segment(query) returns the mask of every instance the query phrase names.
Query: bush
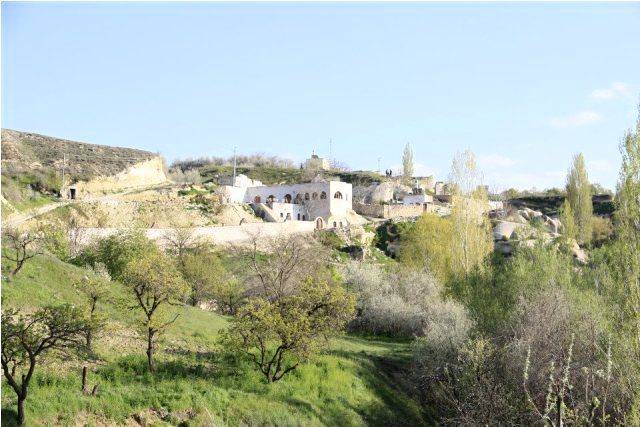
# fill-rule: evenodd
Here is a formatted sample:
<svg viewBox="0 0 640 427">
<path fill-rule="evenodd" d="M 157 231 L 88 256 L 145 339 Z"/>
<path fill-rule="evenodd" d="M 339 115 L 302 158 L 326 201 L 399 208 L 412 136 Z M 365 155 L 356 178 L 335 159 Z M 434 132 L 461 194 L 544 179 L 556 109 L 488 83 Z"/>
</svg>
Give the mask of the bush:
<svg viewBox="0 0 640 427">
<path fill-rule="evenodd" d="M 350 324 L 350 330 L 376 335 L 405 338 L 424 335 L 428 333 L 436 334 L 441 327 L 467 324 L 466 312 L 462 306 L 452 301 L 444 301 L 440 294 L 440 287 L 433 277 L 426 272 L 419 273 L 398 271 L 389 273 L 382 270 L 378 265 L 351 262 L 345 267 L 344 274 L 345 283 L 357 294 L 357 316 Z"/>
<path fill-rule="evenodd" d="M 594 215 L 592 221 L 592 242 L 595 246 L 599 246 L 605 242 L 610 239 L 613 234 L 613 225 L 611 220 L 606 217 L 602 217 Z"/>
</svg>

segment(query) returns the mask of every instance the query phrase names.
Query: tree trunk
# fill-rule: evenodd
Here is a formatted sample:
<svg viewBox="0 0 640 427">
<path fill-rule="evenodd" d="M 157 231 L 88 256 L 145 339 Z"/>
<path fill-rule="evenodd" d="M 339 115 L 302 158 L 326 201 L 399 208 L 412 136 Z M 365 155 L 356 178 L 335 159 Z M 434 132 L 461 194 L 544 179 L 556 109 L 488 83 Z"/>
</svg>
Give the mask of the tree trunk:
<svg viewBox="0 0 640 427">
<path fill-rule="evenodd" d="M 17 410 L 18 408 L 17 421 L 18 425 L 22 426 L 26 425 L 25 420 L 25 409 L 24 407 L 25 399 L 26 398 L 19 395 L 18 397 Z"/>
<path fill-rule="evenodd" d="M 148 329 L 148 333 L 147 352 L 146 350 L 148 361 L 148 365 L 150 372 L 155 372 L 156 368 L 153 359 L 154 346 L 153 339 L 154 331 L 150 328 Z"/>
<path fill-rule="evenodd" d="M 82 369 L 82 393 L 86 395 L 88 391 L 87 386 L 87 366 L 84 366 Z"/>
</svg>

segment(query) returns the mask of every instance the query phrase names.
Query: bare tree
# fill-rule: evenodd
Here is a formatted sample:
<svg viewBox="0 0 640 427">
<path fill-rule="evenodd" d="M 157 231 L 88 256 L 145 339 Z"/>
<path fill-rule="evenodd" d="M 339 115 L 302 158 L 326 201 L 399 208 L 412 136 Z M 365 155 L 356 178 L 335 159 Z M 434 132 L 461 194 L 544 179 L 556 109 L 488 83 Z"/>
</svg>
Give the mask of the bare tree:
<svg viewBox="0 0 640 427">
<path fill-rule="evenodd" d="M 39 246 L 42 237 L 40 233 L 31 231 L 21 231 L 15 227 L 4 230 L 3 237 L 11 250 L 2 250 L 2 257 L 12 262 L 16 265 L 10 270 L 9 277 L 12 278 L 21 270 L 25 262 L 39 254 L 42 253 Z"/>
<path fill-rule="evenodd" d="M 176 256 L 181 266 L 184 266 L 184 259 L 187 253 L 200 250 L 206 243 L 198 236 L 194 232 L 192 227 L 176 227 L 166 232 L 163 237 L 166 250 Z"/>
<path fill-rule="evenodd" d="M 327 250 L 314 239 L 303 238 L 299 236 L 285 236 L 273 238 L 264 238 L 259 235 L 252 235 L 249 246 L 237 246 L 233 248 L 233 252 L 247 263 L 248 269 L 249 288 L 253 293 L 266 295 L 268 299 L 277 299 L 290 294 L 294 291 L 296 286 L 308 277 L 315 277 L 323 274 L 329 258 Z"/>
</svg>

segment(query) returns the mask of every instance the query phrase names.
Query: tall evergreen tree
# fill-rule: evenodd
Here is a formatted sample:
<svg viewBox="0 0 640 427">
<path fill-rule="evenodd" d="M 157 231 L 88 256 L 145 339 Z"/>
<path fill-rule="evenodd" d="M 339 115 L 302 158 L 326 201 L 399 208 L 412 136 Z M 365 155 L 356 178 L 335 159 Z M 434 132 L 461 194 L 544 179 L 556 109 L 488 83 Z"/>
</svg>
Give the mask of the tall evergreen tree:
<svg viewBox="0 0 640 427">
<path fill-rule="evenodd" d="M 567 177 L 567 199 L 573 213 L 576 230 L 576 237 L 579 243 L 583 244 L 587 244 L 591 241 L 592 229 L 592 222 L 593 210 L 591 192 L 591 186 L 589 182 L 583 154 L 581 153 L 574 156 L 572 164 Z"/>
</svg>

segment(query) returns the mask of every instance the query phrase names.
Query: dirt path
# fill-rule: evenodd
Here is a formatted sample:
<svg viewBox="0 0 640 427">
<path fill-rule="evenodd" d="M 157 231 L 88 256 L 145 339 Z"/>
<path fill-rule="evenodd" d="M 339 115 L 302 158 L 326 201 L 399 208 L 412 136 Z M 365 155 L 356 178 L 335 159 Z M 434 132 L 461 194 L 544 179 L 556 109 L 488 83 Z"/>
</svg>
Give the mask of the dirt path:
<svg viewBox="0 0 640 427">
<path fill-rule="evenodd" d="M 28 211 L 10 214 L 7 218 L 2 221 L 2 227 L 16 227 L 30 220 L 40 216 L 58 208 L 72 204 L 86 202 L 91 202 L 108 200 L 114 197 L 120 196 L 140 191 L 144 191 L 165 186 L 166 184 L 157 185 L 149 187 L 128 189 L 120 192 L 99 196 L 73 200 L 66 200 L 52 203 L 35 208 Z"/>
</svg>

